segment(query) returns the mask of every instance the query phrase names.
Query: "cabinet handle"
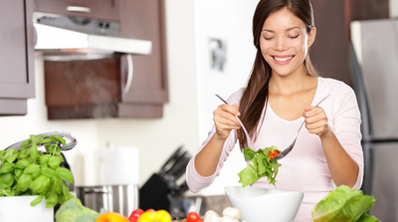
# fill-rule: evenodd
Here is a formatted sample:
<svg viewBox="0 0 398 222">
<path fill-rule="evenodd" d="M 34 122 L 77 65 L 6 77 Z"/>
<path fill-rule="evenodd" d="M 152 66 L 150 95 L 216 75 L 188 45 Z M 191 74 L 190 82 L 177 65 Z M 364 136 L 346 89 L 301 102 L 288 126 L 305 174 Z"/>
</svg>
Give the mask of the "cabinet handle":
<svg viewBox="0 0 398 222">
<path fill-rule="evenodd" d="M 77 6 L 68 6 L 67 9 L 67 11 L 74 12 L 81 12 L 88 13 L 92 10 L 91 9 L 87 7 Z"/>
<path fill-rule="evenodd" d="M 133 78 L 133 59 L 131 54 L 127 54 L 127 79 L 126 84 L 124 90 L 124 92 L 125 94 L 129 92 L 130 91 Z"/>
</svg>

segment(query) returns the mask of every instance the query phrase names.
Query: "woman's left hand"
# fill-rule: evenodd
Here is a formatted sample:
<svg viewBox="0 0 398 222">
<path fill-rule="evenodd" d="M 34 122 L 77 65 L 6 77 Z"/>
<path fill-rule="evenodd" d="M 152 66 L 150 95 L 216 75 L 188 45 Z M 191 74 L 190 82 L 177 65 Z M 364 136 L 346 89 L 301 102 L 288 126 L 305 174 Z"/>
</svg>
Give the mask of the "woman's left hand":
<svg viewBox="0 0 398 222">
<path fill-rule="evenodd" d="M 324 135 L 329 132 L 329 129 L 327 117 L 322 107 L 318 107 L 308 106 L 310 107 L 306 107 L 304 111 L 303 116 L 305 119 L 305 127 L 307 128 L 308 132 L 320 136 Z"/>
</svg>

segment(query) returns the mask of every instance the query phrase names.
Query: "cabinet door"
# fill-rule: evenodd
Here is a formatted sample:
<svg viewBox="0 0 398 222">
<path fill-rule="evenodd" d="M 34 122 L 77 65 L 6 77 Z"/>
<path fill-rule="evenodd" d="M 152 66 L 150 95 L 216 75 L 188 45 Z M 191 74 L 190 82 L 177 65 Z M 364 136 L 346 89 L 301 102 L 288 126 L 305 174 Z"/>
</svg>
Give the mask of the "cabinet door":
<svg viewBox="0 0 398 222">
<path fill-rule="evenodd" d="M 122 56 L 122 89 L 126 89 L 126 84 L 131 80 L 131 86 L 127 85 L 127 89 L 122 95 L 122 102 L 131 103 L 135 102 L 144 103 L 163 103 L 168 101 L 167 75 L 164 24 L 165 24 L 164 13 L 164 2 L 161 0 L 132 0 L 128 1 L 122 1 L 121 14 L 121 36 L 129 38 L 148 40 L 152 41 L 152 53 L 149 55 L 132 55 L 132 71 L 129 78 L 129 69 L 131 69 L 131 62 L 128 62 L 128 55 Z"/>
<path fill-rule="evenodd" d="M 34 62 L 32 17 L 31 5 L 29 0 L 2 0 L 0 3 L 0 41 L 2 45 L 2 49 L 0 53 L 0 68 L 1 72 L 0 77 L 0 96 L 1 104 L 20 104 L 26 107 L 26 98 L 34 97 L 34 74 L 33 70 Z M 13 114 L 12 109 L 8 108 L 5 113 L 1 108 L 0 114 Z M 19 111 L 16 111 L 16 114 L 24 114 Z M 15 99 L 13 101 L 9 99 Z"/>
</svg>

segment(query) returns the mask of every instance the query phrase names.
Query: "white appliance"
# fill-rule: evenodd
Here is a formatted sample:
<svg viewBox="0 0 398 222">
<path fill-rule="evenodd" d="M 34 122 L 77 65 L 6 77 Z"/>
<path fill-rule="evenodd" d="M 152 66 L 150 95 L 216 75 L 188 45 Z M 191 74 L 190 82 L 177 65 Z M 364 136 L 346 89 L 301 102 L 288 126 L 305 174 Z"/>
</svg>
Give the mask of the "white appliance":
<svg viewBox="0 0 398 222">
<path fill-rule="evenodd" d="M 76 192 L 77 196 L 85 206 L 99 212 L 102 209 L 112 212 L 118 212 L 126 216 L 130 216 L 131 212 L 139 207 L 139 152 L 137 147 L 123 147 L 117 148 L 110 146 L 109 147 L 99 152 L 98 160 L 99 166 L 99 185 L 93 186 L 76 186 Z"/>
<path fill-rule="evenodd" d="M 139 171 L 139 151 L 137 147 L 115 147 L 109 146 L 108 148 L 104 149 L 99 152 L 99 183 L 102 185 L 125 185 L 127 184 L 138 185 L 140 176 Z"/>
<path fill-rule="evenodd" d="M 104 21 L 92 19 L 72 17 L 54 14 L 38 12 L 33 12 L 33 19 L 35 34 L 35 50 L 65 50 L 88 53 L 100 55 L 101 54 L 108 54 L 116 52 L 120 53 L 146 55 L 150 54 L 152 49 L 152 42 L 147 40 L 124 38 L 118 37 L 120 24 L 118 22 L 112 21 Z"/>
</svg>

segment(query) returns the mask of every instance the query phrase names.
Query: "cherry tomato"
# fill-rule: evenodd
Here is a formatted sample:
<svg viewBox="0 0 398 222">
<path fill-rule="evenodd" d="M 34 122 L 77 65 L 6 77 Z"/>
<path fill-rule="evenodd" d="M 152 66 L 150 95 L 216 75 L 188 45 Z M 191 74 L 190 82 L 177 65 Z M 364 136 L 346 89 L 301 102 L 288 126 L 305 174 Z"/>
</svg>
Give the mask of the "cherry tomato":
<svg viewBox="0 0 398 222">
<path fill-rule="evenodd" d="M 190 222 L 197 222 L 200 218 L 198 214 L 199 213 L 193 212 L 189 212 L 187 216 L 187 221 Z"/>
<path fill-rule="evenodd" d="M 280 151 L 276 150 L 272 150 L 274 151 L 270 151 L 269 154 L 270 159 L 272 159 L 280 153 Z"/>
<path fill-rule="evenodd" d="M 141 209 L 138 209 L 134 210 L 131 214 L 128 219 L 130 220 L 128 221 L 135 222 L 136 222 L 141 215 L 142 215 L 144 211 Z"/>
</svg>

